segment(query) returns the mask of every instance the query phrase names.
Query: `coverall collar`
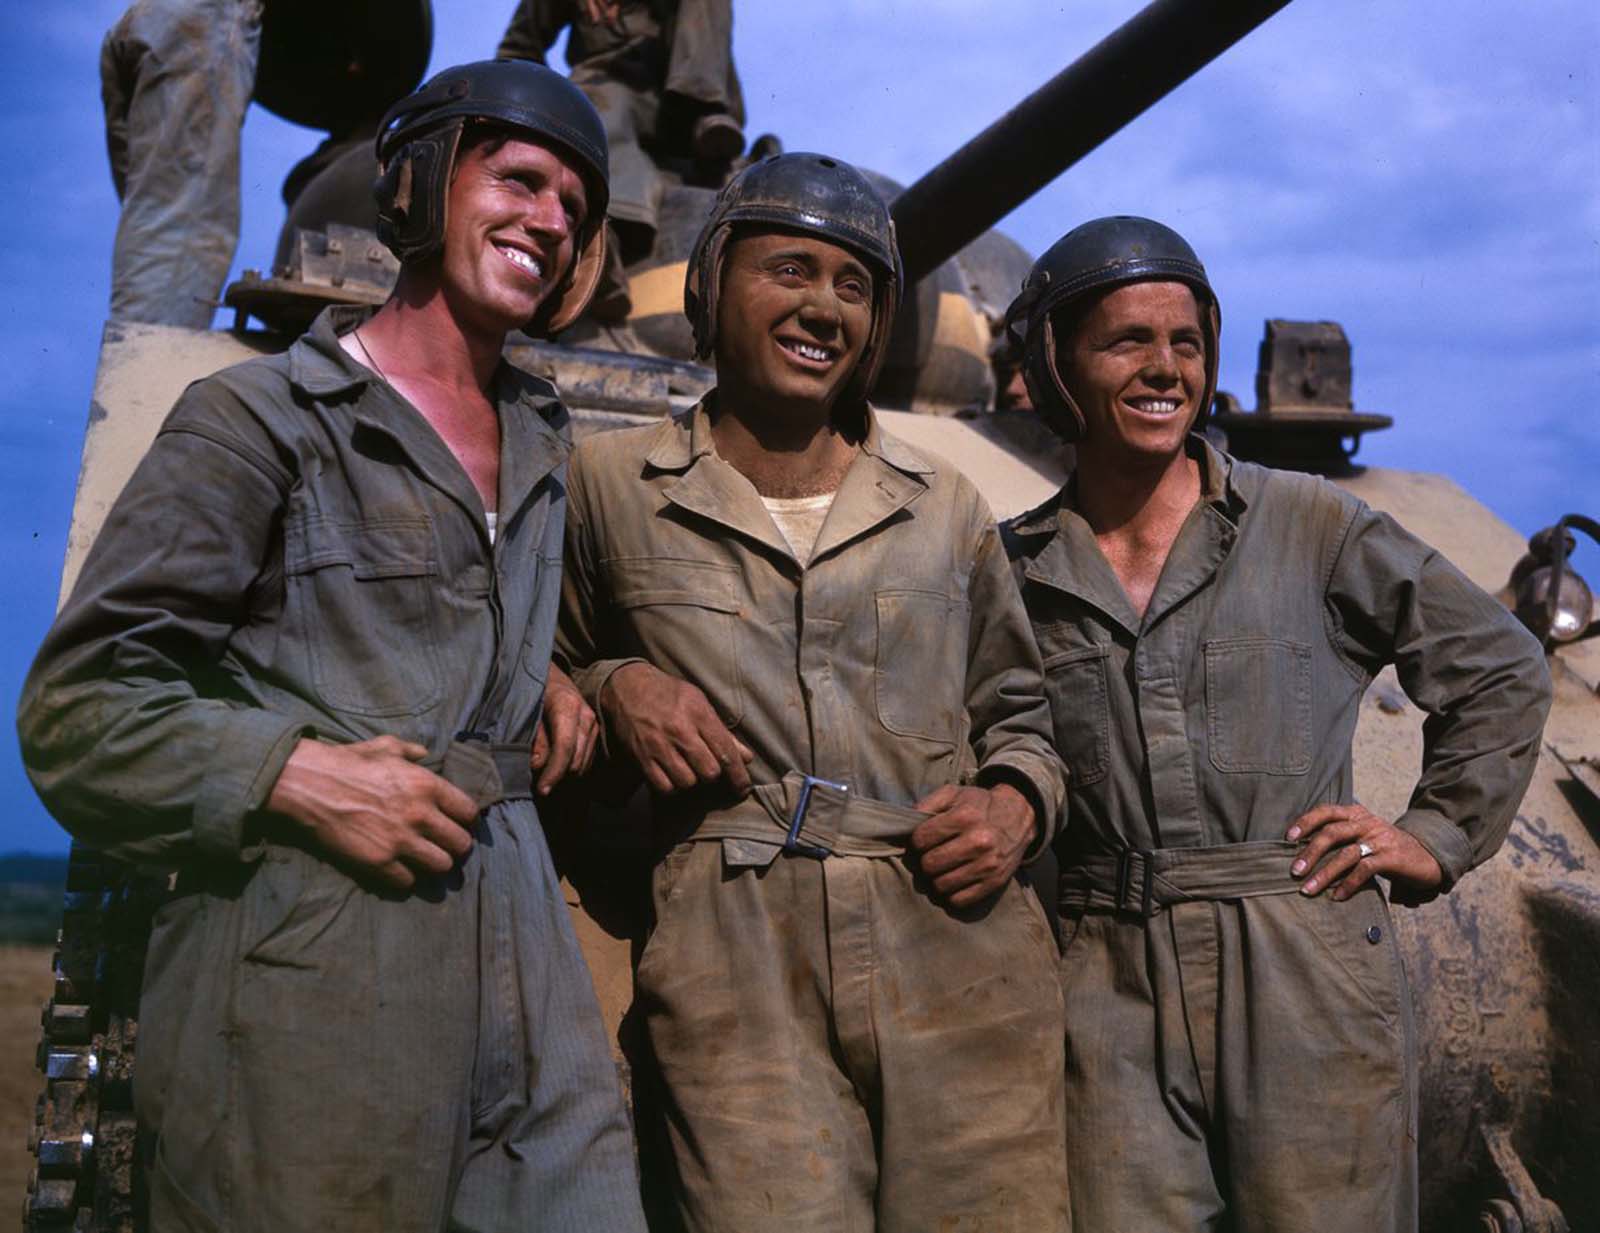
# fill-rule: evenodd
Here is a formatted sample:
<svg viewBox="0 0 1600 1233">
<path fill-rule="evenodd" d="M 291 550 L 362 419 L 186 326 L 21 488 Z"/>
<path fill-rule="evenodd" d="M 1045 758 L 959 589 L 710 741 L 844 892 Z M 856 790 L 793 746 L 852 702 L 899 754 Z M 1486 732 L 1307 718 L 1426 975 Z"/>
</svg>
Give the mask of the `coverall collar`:
<svg viewBox="0 0 1600 1233">
<path fill-rule="evenodd" d="M 1209 581 L 1234 544 L 1246 502 L 1233 481 L 1233 459 L 1196 434 L 1189 436 L 1185 452 L 1200 465 L 1201 495 L 1174 542 L 1143 618 L 1136 614 L 1119 579 L 1101 551 L 1090 526 L 1071 506 L 1072 480 L 1050 500 L 1015 523 L 1012 532 L 1019 537 L 1051 536 L 1050 541 L 1033 558 L 1025 571 L 1027 578 L 1074 596 L 1101 611 L 1132 635 L 1149 629 L 1174 607 Z"/>
<path fill-rule="evenodd" d="M 646 466 L 657 471 L 680 472 L 680 478 L 662 490 L 665 497 L 677 505 L 754 540 L 793 561 L 793 553 L 749 481 L 715 452 L 711 434 L 710 410 L 714 389 L 687 414 L 664 422 L 646 455 Z M 867 431 L 858 454 L 847 471 L 813 549 L 811 564 L 879 525 L 925 492 L 934 467 L 908 446 L 884 432 L 872 407 L 865 407 Z"/>
<path fill-rule="evenodd" d="M 358 427 L 379 433 L 394 441 L 429 482 L 452 497 L 481 523 L 482 503 L 462 465 L 422 414 L 400 393 L 343 350 L 338 338 L 361 324 L 376 311 L 365 306 L 333 306 L 318 315 L 309 331 L 289 349 L 290 381 L 295 388 L 319 401 L 349 390 L 354 398 L 353 417 Z M 565 462 L 571 449 L 549 422 L 559 399 L 553 387 L 502 362 L 495 374 L 495 399 L 501 430 L 498 506 L 503 523 L 508 522 L 548 475 Z"/>
</svg>

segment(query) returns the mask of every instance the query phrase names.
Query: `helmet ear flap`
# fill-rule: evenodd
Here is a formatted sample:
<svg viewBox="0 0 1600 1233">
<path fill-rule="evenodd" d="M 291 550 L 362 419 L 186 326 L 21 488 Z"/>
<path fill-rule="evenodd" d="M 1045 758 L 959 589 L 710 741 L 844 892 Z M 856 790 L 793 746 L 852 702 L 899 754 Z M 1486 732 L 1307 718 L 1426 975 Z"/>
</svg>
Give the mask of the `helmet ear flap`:
<svg viewBox="0 0 1600 1233">
<path fill-rule="evenodd" d="M 379 233 L 403 231 L 412 209 L 414 183 L 413 162 L 406 154 L 407 147 L 383 169 L 372 187 L 373 196 L 378 204 Z"/>
<path fill-rule="evenodd" d="M 1086 429 L 1085 419 L 1060 374 L 1057 362 L 1057 339 L 1049 306 L 1044 306 L 1028 330 L 1024 351 L 1023 376 L 1031 399 L 1036 410 L 1059 437 L 1068 442 L 1081 441 Z"/>
<path fill-rule="evenodd" d="M 895 247 L 896 269 L 877 272 L 885 281 L 880 293 L 875 297 L 872 323 L 864 352 L 841 395 L 841 402 L 861 402 L 869 398 L 886 358 L 902 285 L 902 277 L 899 267 L 899 252 Z M 891 239 L 893 234 L 891 221 Z"/>
<path fill-rule="evenodd" d="M 1202 431 L 1210 418 L 1218 389 L 1220 361 L 1220 306 L 1214 295 L 1207 295 L 1207 303 L 1202 308 L 1208 329 L 1207 346 L 1207 375 L 1203 401 L 1197 412 L 1191 431 L 1196 432 Z"/>
<path fill-rule="evenodd" d="M 605 266 L 608 243 L 605 219 L 594 221 L 593 229 L 576 251 L 572 264 L 560 288 L 546 299 L 527 328 L 542 333 L 553 335 L 564 329 L 579 317 L 588 305 L 601 279 Z"/>
<path fill-rule="evenodd" d="M 402 262 L 422 261 L 441 249 L 446 225 L 449 181 L 464 125 L 459 119 L 436 131 L 408 140 L 384 166 L 372 189 L 378 206 L 378 235 Z"/>
<path fill-rule="evenodd" d="M 864 352 L 842 395 L 842 400 L 863 401 L 869 397 L 886 358 L 890 339 L 904 284 L 903 270 L 896 229 L 891 216 L 887 229 L 888 248 L 893 258 L 892 268 L 876 270 L 876 276 L 884 280 L 882 288 L 875 297 L 872 324 Z"/>
<path fill-rule="evenodd" d="M 723 261 L 732 228 L 713 219 L 709 234 L 696 243 L 693 259 L 686 273 L 685 294 L 685 311 L 693 329 L 696 359 L 705 359 L 711 356 L 716 340 L 716 318 Z"/>
</svg>

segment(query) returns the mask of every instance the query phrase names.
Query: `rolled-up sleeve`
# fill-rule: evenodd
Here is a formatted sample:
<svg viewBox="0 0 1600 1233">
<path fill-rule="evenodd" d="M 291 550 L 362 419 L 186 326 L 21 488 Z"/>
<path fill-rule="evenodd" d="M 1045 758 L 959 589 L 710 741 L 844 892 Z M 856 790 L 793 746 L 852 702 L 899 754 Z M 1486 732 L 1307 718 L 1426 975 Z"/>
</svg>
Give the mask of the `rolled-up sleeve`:
<svg viewBox="0 0 1600 1233">
<path fill-rule="evenodd" d="M 1437 860 L 1445 874 L 1444 890 L 1493 853 L 1505 837 L 1533 773 L 1551 697 L 1550 675 L 1539 642 L 1501 605 L 1465 577 L 1441 555 L 1386 516 L 1363 506 L 1356 509 L 1331 563 L 1326 599 L 1336 649 L 1369 676 L 1392 661 L 1405 692 L 1425 712 L 1422 772 L 1398 826 L 1414 835 Z"/>
<path fill-rule="evenodd" d="M 72 593 L 59 614 L 28 675 L 19 706 L 18 725 L 25 768 L 45 804 L 66 829 L 89 844 L 122 859 L 167 864 L 195 854 L 237 860 L 246 844 L 246 818 L 263 805 L 305 725 L 231 697 L 223 657 L 231 633 L 249 618 L 250 599 L 273 555 L 291 478 L 259 425 L 229 390 L 214 379 L 192 387 L 181 399 L 109 514 Z"/>
</svg>

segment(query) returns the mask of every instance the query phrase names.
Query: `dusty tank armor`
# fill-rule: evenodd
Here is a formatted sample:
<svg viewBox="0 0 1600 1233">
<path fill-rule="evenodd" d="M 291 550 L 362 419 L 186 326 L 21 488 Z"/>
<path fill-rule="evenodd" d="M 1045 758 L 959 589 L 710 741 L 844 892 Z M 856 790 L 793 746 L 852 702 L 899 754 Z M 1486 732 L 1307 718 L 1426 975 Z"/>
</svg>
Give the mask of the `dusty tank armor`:
<svg viewBox="0 0 1600 1233">
<path fill-rule="evenodd" d="M 1557 695 L 1534 780 L 1502 851 L 1447 896 L 1397 917 L 1421 1043 L 1421 1227 L 1427 1232 L 1592 1229 L 1600 1202 L 1600 1080 L 1595 1027 L 1600 1017 L 1600 637 L 1554 645 L 1550 660 Z M 986 227 L 1286 3 L 1156 0 L 993 126 L 903 192 L 885 180 L 909 281 L 875 394 L 892 432 L 960 464 L 1003 518 L 1039 503 L 1062 483 L 1070 457 L 1029 412 L 994 413 L 988 350 L 1032 257 Z M 133 873 L 75 846 L 40 1066 L 46 1075 L 25 1224 L 29 1230 L 131 1230 L 140 1227 L 128 1079 L 145 931 L 166 878 Z M 397 265 L 370 230 L 371 146 L 338 158 L 295 199 L 275 270 L 229 289 L 240 318 L 235 332 L 109 325 L 102 346 L 63 578 L 65 594 L 101 521 L 171 404 L 189 381 L 260 352 L 281 350 L 325 302 L 382 302 Z M 1512 578 L 1529 545 L 1460 487 L 1439 476 L 1350 465 L 1352 420 L 1349 346 L 1336 324 L 1269 323 L 1256 413 L 1219 394 L 1216 418 L 1241 450 L 1276 450 L 1279 461 L 1337 473 L 1335 481 L 1438 547 L 1482 587 L 1534 605 L 1534 574 L 1550 567 L 1548 543 Z M 513 340 L 510 359 L 558 380 L 581 435 L 644 422 L 692 404 L 715 376 L 691 360 L 692 336 L 681 309 L 686 259 L 717 187 L 668 175 L 655 248 L 629 262 L 634 315 L 618 327 L 581 321 L 556 344 Z M 630 997 L 630 928 L 623 896 L 603 897 L 597 882 L 622 882 L 641 856 L 625 811 L 587 822 L 588 847 L 574 846 L 571 827 L 552 826 L 552 845 L 571 876 L 569 900 L 609 1026 L 614 1030 Z M 1387 669 L 1368 690 L 1356 739 L 1356 796 L 1389 817 L 1404 808 L 1421 757 L 1421 718 Z M 1331 414 L 1321 450 L 1300 449 L 1310 425 Z M 246 331 L 249 315 L 276 328 Z"/>
</svg>

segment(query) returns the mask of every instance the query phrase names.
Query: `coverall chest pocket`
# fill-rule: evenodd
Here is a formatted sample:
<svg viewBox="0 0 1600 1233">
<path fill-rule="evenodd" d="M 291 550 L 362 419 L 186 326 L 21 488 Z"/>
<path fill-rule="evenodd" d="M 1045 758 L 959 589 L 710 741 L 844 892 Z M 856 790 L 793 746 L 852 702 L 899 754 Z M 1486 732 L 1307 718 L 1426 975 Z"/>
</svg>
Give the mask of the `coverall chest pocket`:
<svg viewBox="0 0 1600 1233">
<path fill-rule="evenodd" d="M 738 622 L 743 610 L 739 598 L 739 571 L 734 565 L 667 558 L 616 558 L 603 562 L 612 599 L 630 629 L 640 653 L 656 667 L 699 686 L 728 727 L 736 726 L 744 716 L 743 684 L 738 646 Z"/>
<path fill-rule="evenodd" d="M 1044 658 L 1046 695 L 1050 707 L 1057 754 L 1069 770 L 1069 785 L 1074 788 L 1096 783 L 1106 776 L 1109 763 L 1109 714 L 1107 664 L 1110 647 L 1100 646 L 1060 652 Z"/>
<path fill-rule="evenodd" d="M 875 694 L 879 720 L 886 729 L 896 734 L 954 744 L 964 739 L 970 603 L 939 592 L 913 589 L 887 589 L 876 592 Z"/>
<path fill-rule="evenodd" d="M 438 570 L 431 525 L 426 518 L 395 517 L 348 521 L 313 515 L 293 520 L 285 527 L 285 570 L 291 619 L 300 629 L 317 698 L 331 709 L 369 716 L 418 715 L 437 704 L 441 693 L 434 611 Z"/>
<path fill-rule="evenodd" d="M 1311 724 L 1312 652 L 1308 644 L 1261 636 L 1209 641 L 1204 645 L 1206 702 L 1210 760 L 1219 771 L 1297 775 L 1309 771 L 1312 760 Z"/>
</svg>

